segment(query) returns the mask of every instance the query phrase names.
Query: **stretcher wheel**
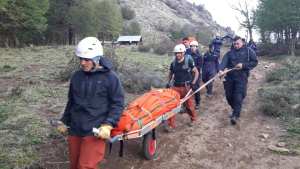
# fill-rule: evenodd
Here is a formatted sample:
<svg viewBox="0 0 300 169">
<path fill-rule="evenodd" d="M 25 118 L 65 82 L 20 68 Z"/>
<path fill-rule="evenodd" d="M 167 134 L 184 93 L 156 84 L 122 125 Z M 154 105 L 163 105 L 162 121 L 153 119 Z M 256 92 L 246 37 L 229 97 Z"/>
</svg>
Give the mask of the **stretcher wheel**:
<svg viewBox="0 0 300 169">
<path fill-rule="evenodd" d="M 153 132 L 150 132 L 145 135 L 144 134 L 143 145 L 143 149 L 144 157 L 148 160 L 153 160 L 157 155 L 157 150 L 156 152 L 157 146 L 157 142 L 155 136 L 155 131 L 151 131 Z"/>
</svg>

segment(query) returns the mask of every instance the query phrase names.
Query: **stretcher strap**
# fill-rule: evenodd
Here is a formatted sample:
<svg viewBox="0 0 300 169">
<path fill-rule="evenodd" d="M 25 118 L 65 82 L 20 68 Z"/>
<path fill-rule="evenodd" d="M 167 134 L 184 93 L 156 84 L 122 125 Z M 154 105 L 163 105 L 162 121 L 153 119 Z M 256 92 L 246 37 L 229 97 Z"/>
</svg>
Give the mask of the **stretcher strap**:
<svg viewBox="0 0 300 169">
<path fill-rule="evenodd" d="M 164 105 L 158 104 L 160 105 L 156 105 L 153 109 L 149 111 L 142 107 L 139 108 L 143 111 L 141 111 L 138 113 L 145 112 L 146 114 L 138 118 L 134 117 L 132 113 L 130 112 L 128 112 L 128 113 L 130 117 L 133 121 L 130 126 L 132 127 L 130 127 L 131 129 L 136 122 L 141 129 L 143 126 L 143 120 L 142 122 L 143 118 L 144 118 L 148 116 L 152 116 L 152 113 L 157 109 L 163 106 Z M 164 103 L 167 104 L 175 100 L 177 98 L 175 97 L 174 97 L 169 100 Z"/>
</svg>

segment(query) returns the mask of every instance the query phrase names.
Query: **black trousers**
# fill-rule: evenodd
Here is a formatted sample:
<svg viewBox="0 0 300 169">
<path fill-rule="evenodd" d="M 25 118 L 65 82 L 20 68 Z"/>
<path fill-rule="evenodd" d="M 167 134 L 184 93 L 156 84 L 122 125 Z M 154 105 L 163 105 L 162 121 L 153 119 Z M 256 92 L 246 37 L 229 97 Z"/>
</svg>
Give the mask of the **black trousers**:
<svg viewBox="0 0 300 169">
<path fill-rule="evenodd" d="M 195 101 L 196 105 L 200 106 L 201 97 L 200 96 L 200 91 L 196 93 L 195 94 Z M 197 89 L 200 87 L 201 77 L 200 78 L 201 74 L 199 74 L 199 76 L 196 82 L 196 84 L 195 84 Z"/>
<path fill-rule="evenodd" d="M 204 72 L 202 76 L 203 76 L 202 79 L 204 83 L 205 83 L 211 79 L 216 75 L 216 71 L 208 71 Z M 206 86 L 207 92 L 207 94 L 212 94 L 213 92 L 213 82 L 214 84 L 213 80 L 211 83 Z"/>
<path fill-rule="evenodd" d="M 223 82 L 225 91 L 226 99 L 228 103 L 231 107 L 233 110 L 232 115 L 238 118 L 240 117 L 240 113 L 242 108 L 242 104 L 245 97 L 246 97 L 247 91 L 247 85 L 248 81 L 247 77 L 245 77 L 241 76 L 243 77 L 228 78 L 227 77 L 225 82 Z"/>
</svg>

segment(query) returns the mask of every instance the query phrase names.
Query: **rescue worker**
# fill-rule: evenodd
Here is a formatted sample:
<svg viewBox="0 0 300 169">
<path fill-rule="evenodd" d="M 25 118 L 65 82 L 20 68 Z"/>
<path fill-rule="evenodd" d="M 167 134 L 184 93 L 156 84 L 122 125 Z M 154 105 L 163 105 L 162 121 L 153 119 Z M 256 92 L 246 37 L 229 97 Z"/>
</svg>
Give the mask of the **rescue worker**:
<svg viewBox="0 0 300 169">
<path fill-rule="evenodd" d="M 68 134 L 68 141 L 70 164 L 70 169 L 98 169 L 98 163 L 103 159 L 105 151 L 105 140 L 109 138 L 112 129 L 118 122 L 124 106 L 124 93 L 119 79 L 115 73 L 111 70 L 112 64 L 103 57 L 103 49 L 99 40 L 94 37 L 86 37 L 79 42 L 76 48 L 75 56 L 79 57 L 81 69 L 74 73 L 70 81 L 67 105 L 57 129 L 63 134 Z M 99 133 L 94 137 L 92 130 L 94 127 L 99 128 Z"/>
<path fill-rule="evenodd" d="M 198 46 L 199 46 L 198 42 L 194 40 L 195 41 L 191 41 L 190 46 L 191 51 L 191 55 L 194 61 L 195 65 L 195 66 L 197 69 L 199 73 L 199 75 L 195 85 L 195 86 L 197 90 L 200 86 L 201 78 L 201 71 L 203 63 L 203 59 L 199 51 Z M 197 109 L 201 108 L 200 107 L 200 102 L 201 98 L 200 96 L 200 92 L 197 92 L 195 95 L 196 110 Z"/>
<path fill-rule="evenodd" d="M 218 59 L 220 59 L 220 54 L 221 48 L 223 44 L 223 40 L 220 36 L 216 36 L 215 40 L 214 38 L 213 40 L 211 44 L 212 44 L 214 49 L 214 53 L 218 56 Z"/>
<path fill-rule="evenodd" d="M 170 65 L 169 81 L 167 87 L 171 87 L 170 86 L 172 80 L 174 82 L 172 87 L 171 88 L 175 90 L 179 93 L 181 98 L 183 98 L 188 92 L 191 88 L 195 90 L 198 77 L 199 73 L 196 67 L 195 66 L 193 59 L 189 55 L 185 55 L 185 46 L 182 44 L 180 44 L 175 46 L 173 51 L 175 55 L 175 59 L 174 60 Z M 194 98 L 192 97 L 185 102 L 186 110 L 190 117 L 191 121 L 190 126 L 194 125 L 193 124 L 196 120 L 196 115 L 194 102 Z M 175 115 L 168 120 L 168 124 L 171 129 L 171 130 L 175 128 Z M 192 71 L 194 75 L 193 79 L 192 77 Z"/>
<path fill-rule="evenodd" d="M 214 47 L 211 43 L 209 46 L 209 50 L 204 54 L 203 60 L 202 77 L 203 82 L 205 83 L 214 77 L 218 72 L 219 64 L 218 60 L 218 56 L 214 53 Z M 213 92 L 213 82 L 212 82 L 206 86 L 207 92 L 207 97 L 211 97 Z"/>
<path fill-rule="evenodd" d="M 225 54 L 220 65 L 220 70 L 219 72 L 220 76 L 224 75 L 224 69 L 230 69 L 234 68 L 236 69 L 228 73 L 225 77 L 224 86 L 226 98 L 228 103 L 231 107 L 233 111 L 230 116 L 230 121 L 232 125 L 235 125 L 240 116 L 240 114 L 242 107 L 243 99 L 246 97 L 248 78 L 249 74 L 252 69 L 257 66 L 258 62 L 257 57 L 254 51 L 245 46 L 241 38 L 237 36 L 234 39 L 234 48 Z"/>
<path fill-rule="evenodd" d="M 234 35 L 230 34 L 228 34 L 224 36 L 220 39 L 223 41 L 225 40 L 229 41 L 233 41 L 233 39 Z"/>
<path fill-rule="evenodd" d="M 249 42 L 248 41 L 247 47 L 251 48 L 256 54 L 257 51 L 257 47 L 255 43 L 251 38 Z"/>
<path fill-rule="evenodd" d="M 247 42 L 245 38 L 242 38 L 242 40 L 244 44 L 244 45 L 248 47 L 248 46 Z"/>
<path fill-rule="evenodd" d="M 191 42 L 189 37 L 184 37 L 182 40 L 182 44 L 184 45 L 186 50 L 185 53 L 187 55 L 191 55 L 190 42 Z"/>
</svg>

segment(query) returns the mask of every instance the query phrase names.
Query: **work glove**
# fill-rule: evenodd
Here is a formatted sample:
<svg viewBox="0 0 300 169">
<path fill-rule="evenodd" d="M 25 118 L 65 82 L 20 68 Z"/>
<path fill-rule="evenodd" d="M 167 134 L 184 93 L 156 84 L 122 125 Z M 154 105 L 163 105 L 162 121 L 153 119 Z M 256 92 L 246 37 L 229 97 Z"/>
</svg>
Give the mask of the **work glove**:
<svg viewBox="0 0 300 169">
<path fill-rule="evenodd" d="M 99 130 L 99 132 L 95 134 L 96 137 L 104 139 L 108 139 L 110 138 L 111 130 L 114 128 L 110 125 L 108 124 L 104 124 L 100 126 L 98 130 Z"/>
<path fill-rule="evenodd" d="M 64 135 L 66 135 L 68 131 L 68 128 L 63 122 L 59 121 L 57 123 L 57 128 L 58 132 Z"/>
<path fill-rule="evenodd" d="M 234 67 L 239 70 L 243 68 L 243 67 L 242 63 L 239 63 Z"/>
</svg>

